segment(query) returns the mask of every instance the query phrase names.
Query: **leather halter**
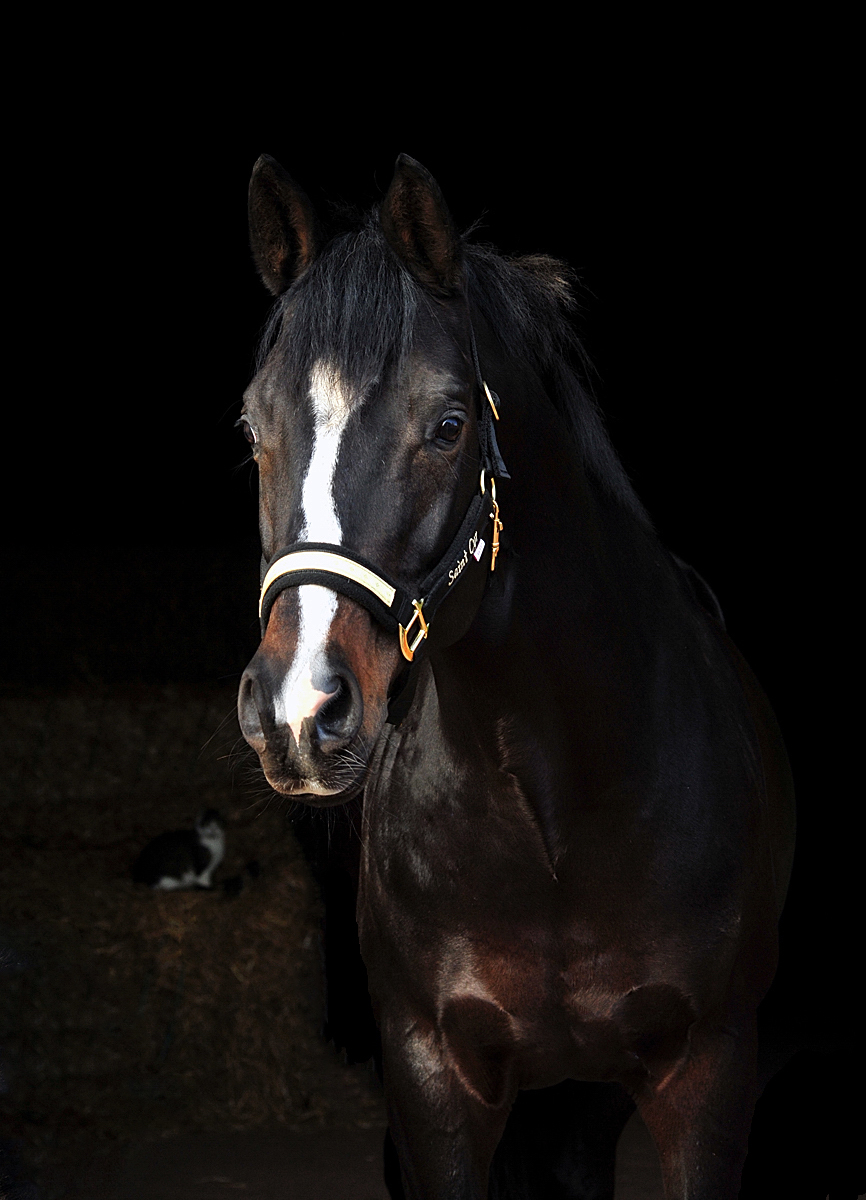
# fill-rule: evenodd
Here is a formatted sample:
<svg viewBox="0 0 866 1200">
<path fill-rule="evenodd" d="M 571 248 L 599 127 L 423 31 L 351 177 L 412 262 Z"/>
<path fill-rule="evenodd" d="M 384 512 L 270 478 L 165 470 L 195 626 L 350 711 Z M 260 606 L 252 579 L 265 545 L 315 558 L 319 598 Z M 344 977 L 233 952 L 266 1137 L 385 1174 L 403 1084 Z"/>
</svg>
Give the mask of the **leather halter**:
<svg viewBox="0 0 866 1200">
<path fill-rule="evenodd" d="M 259 614 L 263 638 L 274 601 L 284 589 L 315 583 L 347 596 L 366 608 L 379 623 L 398 634 L 402 654 L 410 666 L 398 679 L 389 702 L 389 723 L 399 724 L 410 706 L 417 675 L 417 655 L 428 638 L 439 604 L 471 574 L 476 574 L 486 556 L 488 526 L 492 523 L 489 572 L 494 570 L 501 526 L 494 479 L 510 478 L 499 451 L 494 429 L 499 399 L 482 378 L 473 331 L 470 326 L 472 352 L 482 409 L 478 429 L 482 467 L 479 490 L 474 497 L 454 538 L 436 565 L 420 583 L 416 599 L 373 564 L 355 552 L 333 543 L 297 542 L 276 552 L 270 561 L 261 584 Z"/>
</svg>

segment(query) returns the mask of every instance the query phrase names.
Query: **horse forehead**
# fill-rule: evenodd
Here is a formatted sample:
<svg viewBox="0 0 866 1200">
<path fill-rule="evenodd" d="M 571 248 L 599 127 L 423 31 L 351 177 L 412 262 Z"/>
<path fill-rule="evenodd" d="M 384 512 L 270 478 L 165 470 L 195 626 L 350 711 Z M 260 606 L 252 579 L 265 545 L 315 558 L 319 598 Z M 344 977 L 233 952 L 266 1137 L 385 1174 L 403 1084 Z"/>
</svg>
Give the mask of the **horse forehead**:
<svg viewBox="0 0 866 1200">
<path fill-rule="evenodd" d="M 438 362 L 419 354 L 412 357 L 407 365 L 406 377 L 404 383 L 406 390 L 415 394 L 420 393 L 434 395 L 452 395 L 459 392 L 464 381 L 461 376 L 458 362 L 445 360 Z"/>
<path fill-rule="evenodd" d="M 451 396 L 459 393 L 464 382 L 457 362 L 432 360 L 424 354 L 415 352 L 409 356 L 401 371 L 390 379 L 386 386 L 374 388 L 370 383 L 354 383 L 343 374 L 338 366 L 324 359 L 317 360 L 310 371 L 308 393 L 316 428 L 320 433 L 337 433 L 345 427 L 350 416 L 366 402 L 374 391 L 378 393 L 378 401 L 374 408 L 395 402 L 411 407 L 414 400 L 422 396 Z"/>
<path fill-rule="evenodd" d="M 335 431 L 343 427 L 352 411 L 364 399 L 364 388 L 357 386 L 353 386 L 344 376 L 336 365 L 320 358 L 313 366 L 310 372 L 308 393 L 312 406 L 316 428 Z"/>
</svg>

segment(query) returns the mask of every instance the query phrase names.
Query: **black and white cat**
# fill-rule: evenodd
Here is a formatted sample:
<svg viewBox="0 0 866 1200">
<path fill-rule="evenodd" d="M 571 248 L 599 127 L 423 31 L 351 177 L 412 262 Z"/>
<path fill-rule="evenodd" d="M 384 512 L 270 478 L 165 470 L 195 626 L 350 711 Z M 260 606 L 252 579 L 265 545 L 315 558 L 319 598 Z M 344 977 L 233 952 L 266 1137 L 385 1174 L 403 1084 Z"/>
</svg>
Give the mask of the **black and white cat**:
<svg viewBox="0 0 866 1200">
<path fill-rule="evenodd" d="M 145 846 L 133 865 L 132 876 L 135 882 L 143 883 L 155 889 L 169 890 L 211 888 L 213 873 L 222 861 L 225 849 L 224 821 L 216 809 L 207 809 L 198 817 L 194 829 L 170 831 L 160 834 Z"/>
</svg>

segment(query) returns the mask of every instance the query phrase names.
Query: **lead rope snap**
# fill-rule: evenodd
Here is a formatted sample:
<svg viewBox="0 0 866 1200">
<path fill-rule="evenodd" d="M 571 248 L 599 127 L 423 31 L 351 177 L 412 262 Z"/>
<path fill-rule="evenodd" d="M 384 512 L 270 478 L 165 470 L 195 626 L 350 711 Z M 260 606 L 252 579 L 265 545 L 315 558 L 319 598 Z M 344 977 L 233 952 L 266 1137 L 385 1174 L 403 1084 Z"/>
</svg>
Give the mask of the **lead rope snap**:
<svg viewBox="0 0 866 1200">
<path fill-rule="evenodd" d="M 492 551 L 491 556 L 491 564 L 490 569 L 492 573 L 495 569 L 496 559 L 500 548 L 499 544 L 500 536 L 500 532 L 504 526 L 499 515 L 499 506 L 496 499 L 496 492 L 495 481 L 491 476 L 491 497 L 494 511 L 490 515 L 493 520 Z"/>
<path fill-rule="evenodd" d="M 491 500 L 494 511 L 488 515 L 493 522 L 491 564 L 490 569 L 492 573 L 495 569 L 496 558 L 499 552 L 500 531 L 504 528 L 504 524 L 501 520 L 499 515 L 500 509 L 496 499 L 496 491 L 495 480 L 492 475 L 489 480 L 491 492 Z M 484 495 L 486 490 L 486 469 L 482 469 L 480 480 L 481 495 Z"/>
</svg>

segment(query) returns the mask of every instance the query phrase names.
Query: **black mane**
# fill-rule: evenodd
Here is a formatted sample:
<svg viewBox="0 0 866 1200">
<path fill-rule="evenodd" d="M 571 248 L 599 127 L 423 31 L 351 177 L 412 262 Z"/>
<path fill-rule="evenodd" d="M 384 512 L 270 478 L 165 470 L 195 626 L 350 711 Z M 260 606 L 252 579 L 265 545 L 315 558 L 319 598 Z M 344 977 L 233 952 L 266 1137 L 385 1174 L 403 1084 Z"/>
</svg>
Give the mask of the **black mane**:
<svg viewBox="0 0 866 1200">
<path fill-rule="evenodd" d="M 258 366 L 273 352 L 283 368 L 304 379 L 316 361 L 325 358 L 334 363 L 342 376 L 364 390 L 374 385 L 390 368 L 399 365 L 411 349 L 413 328 L 419 307 L 431 301 L 394 255 L 382 234 L 377 211 L 373 210 L 356 230 L 335 236 L 291 289 L 275 305 L 259 347 Z M 527 362 L 538 375 L 572 435 L 585 468 L 601 487 L 646 525 L 650 521 L 611 444 L 596 403 L 582 380 L 590 366 L 570 320 L 575 306 L 572 273 L 566 265 L 546 255 L 506 258 L 489 246 L 472 244 L 466 237 L 463 246 L 467 293 L 471 309 L 479 311 L 509 353 Z"/>
<path fill-rule="evenodd" d="M 464 244 L 464 259 L 470 305 L 478 309 L 508 352 L 529 364 L 545 386 L 545 390 L 571 433 L 585 469 L 605 490 L 645 524 L 651 522 L 631 484 L 607 434 L 597 404 L 582 380 L 592 368 L 570 320 L 576 306 L 573 291 L 575 280 L 569 266 L 551 257 L 540 255 L 506 258 L 490 247 Z"/>
</svg>

